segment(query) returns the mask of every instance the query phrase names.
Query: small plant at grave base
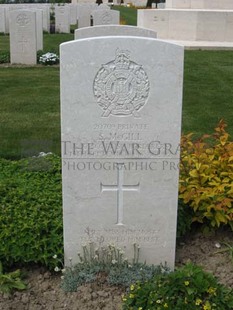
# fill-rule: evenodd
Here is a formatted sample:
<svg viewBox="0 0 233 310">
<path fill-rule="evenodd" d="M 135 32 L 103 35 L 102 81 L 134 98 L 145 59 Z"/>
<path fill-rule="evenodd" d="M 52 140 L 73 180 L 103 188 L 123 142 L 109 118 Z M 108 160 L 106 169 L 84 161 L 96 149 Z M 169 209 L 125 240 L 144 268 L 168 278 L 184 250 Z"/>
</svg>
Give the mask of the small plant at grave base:
<svg viewBox="0 0 233 310">
<path fill-rule="evenodd" d="M 179 197 L 186 204 L 193 209 L 194 213 L 192 221 L 195 222 L 203 223 L 205 227 L 218 227 L 222 225 L 229 225 L 233 230 L 233 142 L 229 140 L 229 134 L 225 131 L 226 124 L 221 120 L 213 135 L 205 135 L 195 143 L 192 139 L 192 133 L 182 137 L 181 146 L 182 146 L 180 172 L 180 182 Z M 213 143 L 209 144 L 211 138 Z"/>
<path fill-rule="evenodd" d="M 3 267 L 1 261 L 0 263 L 0 292 L 8 294 L 10 294 L 14 289 L 19 290 L 24 290 L 26 289 L 26 285 L 21 279 L 21 275 L 20 270 L 17 270 L 13 272 L 3 274 Z"/>
<path fill-rule="evenodd" d="M 4 51 L 6 52 L 1 51 L 0 54 L 0 64 L 6 63 L 10 63 L 10 52 L 8 51 Z"/>
<path fill-rule="evenodd" d="M 206 310 L 233 310 L 233 291 L 218 283 L 216 278 L 212 275 L 203 271 L 201 268 L 192 264 L 188 264 L 183 267 L 173 272 L 166 274 L 157 275 L 152 279 L 143 283 L 139 282 L 131 286 L 130 291 L 126 296 L 123 296 L 123 310 L 160 310 L 164 309 L 171 310 L 195 310 L 199 309 Z"/>
<path fill-rule="evenodd" d="M 163 272 L 168 272 L 168 268 L 159 266 L 149 266 L 139 263 L 139 249 L 138 245 L 134 244 L 134 256 L 131 263 L 129 263 L 128 259 L 124 257 L 124 252 L 113 245 L 103 246 L 96 248 L 94 243 L 90 242 L 89 244 L 83 246 L 83 255 L 78 254 L 80 261 L 79 263 L 73 266 L 72 263 L 72 259 L 70 259 L 71 266 L 62 270 L 63 273 L 61 287 L 67 292 L 77 291 L 78 287 L 83 284 L 92 282 L 96 280 L 98 275 L 104 275 L 108 283 L 112 285 L 121 285 L 127 287 L 131 284 L 139 281 L 143 281 L 152 278 L 155 274 L 159 274 Z"/>
<path fill-rule="evenodd" d="M 45 54 L 43 54 L 43 55 L 39 57 L 39 63 L 45 65 L 54 65 L 59 63 L 59 58 L 55 53 L 51 53 L 49 52 Z"/>
</svg>

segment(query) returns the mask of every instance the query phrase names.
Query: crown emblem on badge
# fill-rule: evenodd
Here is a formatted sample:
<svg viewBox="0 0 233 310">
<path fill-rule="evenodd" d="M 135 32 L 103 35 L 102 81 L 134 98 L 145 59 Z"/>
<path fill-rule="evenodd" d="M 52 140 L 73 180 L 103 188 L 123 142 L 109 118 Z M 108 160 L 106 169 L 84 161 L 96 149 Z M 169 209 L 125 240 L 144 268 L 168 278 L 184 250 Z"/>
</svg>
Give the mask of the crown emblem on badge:
<svg viewBox="0 0 233 310">
<path fill-rule="evenodd" d="M 93 89 L 94 95 L 97 100 L 97 102 L 103 110 L 102 117 L 115 116 L 128 116 L 132 115 L 135 117 L 139 117 L 139 111 L 145 104 L 149 94 L 149 90 L 150 86 L 147 74 L 146 73 L 142 66 L 130 60 L 130 51 L 117 49 L 116 52 L 115 59 L 101 66 L 95 77 Z"/>
<path fill-rule="evenodd" d="M 128 69 L 130 64 L 130 54 L 127 50 L 125 51 L 121 50 L 117 50 L 116 53 L 116 57 L 114 62 L 117 68 L 124 69 Z"/>
</svg>

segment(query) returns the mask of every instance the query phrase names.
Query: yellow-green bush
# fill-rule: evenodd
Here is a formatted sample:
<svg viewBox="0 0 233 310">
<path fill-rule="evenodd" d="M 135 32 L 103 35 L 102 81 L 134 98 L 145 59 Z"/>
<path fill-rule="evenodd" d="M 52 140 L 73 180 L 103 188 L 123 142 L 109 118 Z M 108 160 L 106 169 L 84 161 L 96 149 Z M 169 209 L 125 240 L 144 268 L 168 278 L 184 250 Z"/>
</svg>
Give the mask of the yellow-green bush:
<svg viewBox="0 0 233 310">
<path fill-rule="evenodd" d="M 193 141 L 191 133 L 182 137 L 181 146 L 180 184 L 179 197 L 181 199 L 194 210 L 193 222 L 197 221 L 214 227 L 227 224 L 233 229 L 233 143 L 229 138 L 229 134 L 225 131 L 226 124 L 221 120 L 213 135 L 205 135 L 197 141 Z"/>
</svg>

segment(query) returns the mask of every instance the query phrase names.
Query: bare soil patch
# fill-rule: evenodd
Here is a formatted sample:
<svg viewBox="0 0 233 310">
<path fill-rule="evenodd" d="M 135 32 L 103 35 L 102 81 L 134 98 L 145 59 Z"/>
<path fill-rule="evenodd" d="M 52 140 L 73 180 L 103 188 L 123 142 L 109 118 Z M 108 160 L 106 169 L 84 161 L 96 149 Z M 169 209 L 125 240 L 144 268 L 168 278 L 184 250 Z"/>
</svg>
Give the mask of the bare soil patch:
<svg viewBox="0 0 233 310">
<path fill-rule="evenodd" d="M 43 268 L 26 269 L 27 275 L 26 280 L 28 284 L 28 290 L 21 292 L 15 292 L 11 297 L 0 293 L 0 309 L 9 310 L 39 310 L 43 309 L 50 310 L 58 310 L 62 309 L 77 310 L 97 310 L 101 309 L 106 310 L 121 310 L 121 297 L 124 292 L 124 288 L 110 286 L 105 282 L 102 276 L 94 283 L 83 286 L 76 292 L 72 293 L 64 293 L 60 287 L 60 275 L 48 272 Z M 229 252 L 215 253 L 224 247 L 221 243 L 226 242 L 233 245 L 233 235 L 232 231 L 219 231 L 213 236 L 205 236 L 201 233 L 191 234 L 177 244 L 176 261 L 176 265 L 179 266 L 189 261 L 191 261 L 203 267 L 206 271 L 211 272 L 219 279 L 219 281 L 229 287 L 233 288 L 233 262 L 229 256 Z M 217 248 L 220 243 L 222 248 Z"/>
</svg>

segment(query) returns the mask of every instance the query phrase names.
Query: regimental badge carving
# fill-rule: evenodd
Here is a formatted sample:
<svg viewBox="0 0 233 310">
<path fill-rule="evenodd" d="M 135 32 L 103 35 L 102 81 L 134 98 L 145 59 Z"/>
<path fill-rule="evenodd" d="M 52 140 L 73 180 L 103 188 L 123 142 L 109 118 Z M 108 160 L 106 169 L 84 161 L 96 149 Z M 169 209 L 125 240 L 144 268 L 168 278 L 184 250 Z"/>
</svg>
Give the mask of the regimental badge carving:
<svg viewBox="0 0 233 310">
<path fill-rule="evenodd" d="M 107 117 L 111 115 L 116 116 L 129 116 L 140 117 L 139 111 L 145 104 L 149 94 L 150 86 L 148 77 L 142 66 L 130 60 L 130 52 L 126 50 L 121 50 L 117 49 L 115 60 L 103 65 L 97 73 L 94 82 L 94 94 L 100 107 L 104 110 L 102 117 Z"/>
<path fill-rule="evenodd" d="M 30 22 L 30 20 L 25 13 L 22 13 L 18 15 L 16 19 L 16 23 L 20 26 L 24 27 L 25 26 Z"/>
</svg>

